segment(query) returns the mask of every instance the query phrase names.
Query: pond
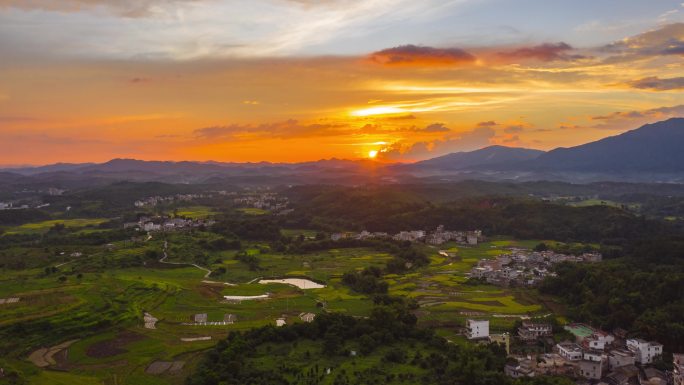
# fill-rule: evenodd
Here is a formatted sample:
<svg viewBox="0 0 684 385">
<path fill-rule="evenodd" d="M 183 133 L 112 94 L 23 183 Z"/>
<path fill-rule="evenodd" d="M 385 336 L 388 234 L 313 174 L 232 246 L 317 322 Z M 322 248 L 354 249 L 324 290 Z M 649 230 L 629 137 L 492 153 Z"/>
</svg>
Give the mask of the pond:
<svg viewBox="0 0 684 385">
<path fill-rule="evenodd" d="M 261 284 L 280 283 L 295 286 L 301 289 L 316 289 L 325 288 L 325 285 L 320 284 L 316 282 L 307 279 L 297 278 L 287 278 L 283 279 L 263 279 L 258 282 Z"/>
</svg>

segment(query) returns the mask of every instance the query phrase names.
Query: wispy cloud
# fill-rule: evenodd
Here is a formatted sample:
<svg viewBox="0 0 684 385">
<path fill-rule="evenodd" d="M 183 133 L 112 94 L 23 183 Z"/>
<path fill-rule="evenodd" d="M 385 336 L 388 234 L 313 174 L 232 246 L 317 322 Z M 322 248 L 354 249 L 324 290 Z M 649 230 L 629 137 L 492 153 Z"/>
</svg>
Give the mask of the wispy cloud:
<svg viewBox="0 0 684 385">
<path fill-rule="evenodd" d="M 651 77 L 645 78 L 629 82 L 628 85 L 634 88 L 641 89 L 645 89 L 659 91 L 675 90 L 684 89 L 684 77 L 667 78 Z"/>
<path fill-rule="evenodd" d="M 169 12 L 174 13 L 176 8 L 181 5 L 192 3 L 197 3 L 204 0 L 57 0 L 0 0 L 0 9 L 5 8 L 14 8 L 26 10 L 41 10 L 72 13 L 76 12 L 100 10 L 111 12 L 119 16 L 133 18 L 148 17 L 156 14 Z"/>
<path fill-rule="evenodd" d="M 233 124 L 221 126 L 212 126 L 201 128 L 194 130 L 195 137 L 199 139 L 210 140 L 225 140 L 256 139 L 265 137 L 272 138 L 289 139 L 316 136 L 332 136 L 341 134 L 346 125 L 326 124 L 305 124 L 293 119 L 280 122 L 266 123 L 257 125 L 243 124 Z"/>
</svg>

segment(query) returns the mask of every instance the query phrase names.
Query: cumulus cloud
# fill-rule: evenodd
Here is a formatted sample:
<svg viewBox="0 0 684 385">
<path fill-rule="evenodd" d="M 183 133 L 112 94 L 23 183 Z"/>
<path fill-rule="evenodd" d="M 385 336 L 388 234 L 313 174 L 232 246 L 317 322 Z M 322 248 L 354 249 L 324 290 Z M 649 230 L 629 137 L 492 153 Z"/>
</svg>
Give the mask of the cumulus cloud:
<svg viewBox="0 0 684 385">
<path fill-rule="evenodd" d="M 477 127 L 494 127 L 498 125 L 499 124 L 494 121 L 485 121 L 477 124 Z"/>
<path fill-rule="evenodd" d="M 513 125 L 504 128 L 504 132 L 508 134 L 520 133 L 520 132 L 524 131 L 524 127 L 521 125 Z"/>
<path fill-rule="evenodd" d="M 473 63 L 476 59 L 473 55 L 459 48 L 437 48 L 425 46 L 407 45 L 404 45 L 386 49 L 372 53 L 369 58 L 373 62 L 386 65 L 413 65 L 417 66 L 430 65 L 452 65 Z"/>
<path fill-rule="evenodd" d="M 427 126 L 424 131 L 427 132 L 448 132 L 451 130 L 442 123 L 434 123 Z"/>
<path fill-rule="evenodd" d="M 568 53 L 574 50 L 574 48 L 568 44 L 563 42 L 557 43 L 545 43 L 540 45 L 528 47 L 523 47 L 509 51 L 499 52 L 498 56 L 507 60 L 534 60 L 546 62 L 555 61 L 566 61 L 584 58 L 582 55 L 572 55 Z"/>
<path fill-rule="evenodd" d="M 384 127 L 379 124 L 366 124 L 356 131 L 357 134 L 386 134 L 409 133 L 446 133 L 451 131 L 451 129 L 447 127 L 442 123 L 433 123 L 423 127 L 419 127 L 414 125 L 410 126 L 392 127 Z"/>
<path fill-rule="evenodd" d="M 667 78 L 651 77 L 636 80 L 628 83 L 631 87 L 639 89 L 645 89 L 658 91 L 675 90 L 680 89 L 684 89 L 684 77 Z"/>
<path fill-rule="evenodd" d="M 381 159 L 390 160 L 419 160 L 443 155 L 454 152 L 476 150 L 491 145 L 496 133 L 494 129 L 490 127 L 478 127 L 473 130 L 432 141 L 424 141 L 412 143 L 397 142 L 389 145 L 381 150 L 378 155 Z"/>
</svg>

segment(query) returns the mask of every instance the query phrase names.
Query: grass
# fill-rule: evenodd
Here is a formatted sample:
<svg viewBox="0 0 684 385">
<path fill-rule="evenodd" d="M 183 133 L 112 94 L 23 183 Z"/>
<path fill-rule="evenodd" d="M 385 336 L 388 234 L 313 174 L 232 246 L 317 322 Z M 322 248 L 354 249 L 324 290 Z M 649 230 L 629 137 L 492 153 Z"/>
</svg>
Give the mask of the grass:
<svg viewBox="0 0 684 385">
<path fill-rule="evenodd" d="M 102 381 L 96 377 L 74 374 L 66 372 L 61 372 L 47 370 L 39 372 L 38 376 L 32 377 L 29 381 L 29 385 L 47 385 L 45 384 L 54 385 L 101 385 Z"/>
<path fill-rule="evenodd" d="M 270 211 L 262 209 L 256 208 L 240 208 L 236 210 L 238 211 L 248 215 L 265 215 L 270 213 Z"/>
<path fill-rule="evenodd" d="M 186 217 L 192 219 L 204 219 L 208 218 L 217 214 L 218 213 L 211 208 L 206 206 L 192 206 L 188 207 L 181 207 L 176 210 L 175 213 L 177 216 Z"/>
<path fill-rule="evenodd" d="M 601 206 L 608 206 L 618 208 L 626 208 L 630 210 L 637 211 L 641 208 L 641 205 L 636 203 L 622 203 L 609 200 L 592 199 L 588 199 L 583 201 L 577 202 L 571 202 L 567 203 L 571 206 L 576 207 Z"/>
</svg>

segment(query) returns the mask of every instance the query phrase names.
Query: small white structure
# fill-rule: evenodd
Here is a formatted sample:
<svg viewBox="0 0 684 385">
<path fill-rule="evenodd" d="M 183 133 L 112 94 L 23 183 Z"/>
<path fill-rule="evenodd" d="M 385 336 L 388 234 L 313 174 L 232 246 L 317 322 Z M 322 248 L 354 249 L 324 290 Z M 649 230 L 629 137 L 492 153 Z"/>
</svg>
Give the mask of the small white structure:
<svg viewBox="0 0 684 385">
<path fill-rule="evenodd" d="M 234 324 L 236 321 L 237 323 L 237 316 L 234 314 L 225 314 L 224 317 L 224 322 L 227 324 Z"/>
<path fill-rule="evenodd" d="M 570 342 L 563 342 L 556 345 L 557 350 L 559 355 L 569 361 L 578 361 L 582 359 L 583 353 L 581 348 L 578 344 Z"/>
<path fill-rule="evenodd" d="M 302 321 L 309 323 L 313 322 L 316 316 L 315 314 L 311 313 L 301 313 L 299 316 Z"/>
<path fill-rule="evenodd" d="M 652 363 L 655 357 L 662 355 L 663 351 L 663 345 L 659 343 L 655 342 L 651 342 L 640 339 L 628 339 L 626 342 L 627 348 L 635 354 L 635 362 L 643 364 L 648 364 Z"/>
<path fill-rule="evenodd" d="M 149 313 L 145 312 L 144 315 L 144 327 L 148 329 L 156 329 L 156 322 L 159 320 L 153 316 Z"/>
<path fill-rule="evenodd" d="M 276 325 L 277 327 L 281 327 L 286 325 L 286 320 L 283 318 L 280 318 L 276 319 Z"/>
<path fill-rule="evenodd" d="M 199 314 L 195 314 L 193 318 L 195 323 L 206 323 L 208 320 L 208 315 L 205 313 L 201 313 Z"/>
<path fill-rule="evenodd" d="M 466 337 L 469 339 L 480 339 L 489 337 L 489 320 L 478 320 L 468 319 L 466 323 Z"/>
</svg>

